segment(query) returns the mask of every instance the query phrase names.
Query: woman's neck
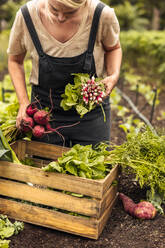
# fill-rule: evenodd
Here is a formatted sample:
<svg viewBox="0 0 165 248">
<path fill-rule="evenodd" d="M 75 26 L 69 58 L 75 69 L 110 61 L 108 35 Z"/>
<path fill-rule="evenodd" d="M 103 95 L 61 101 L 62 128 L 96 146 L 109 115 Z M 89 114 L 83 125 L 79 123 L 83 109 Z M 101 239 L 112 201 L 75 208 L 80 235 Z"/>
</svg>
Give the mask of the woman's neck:
<svg viewBox="0 0 165 248">
<path fill-rule="evenodd" d="M 46 28 L 47 32 L 57 40 L 62 43 L 64 43 L 69 40 L 77 33 L 82 22 L 85 14 L 87 12 L 86 9 L 86 5 L 80 7 L 79 11 L 75 17 L 69 19 L 62 23 L 58 22 L 57 19 L 58 18 L 50 18 L 48 14 L 47 13 L 47 8 L 45 4 L 45 0 L 38 0 L 37 8 L 39 17 L 44 27 Z"/>
</svg>

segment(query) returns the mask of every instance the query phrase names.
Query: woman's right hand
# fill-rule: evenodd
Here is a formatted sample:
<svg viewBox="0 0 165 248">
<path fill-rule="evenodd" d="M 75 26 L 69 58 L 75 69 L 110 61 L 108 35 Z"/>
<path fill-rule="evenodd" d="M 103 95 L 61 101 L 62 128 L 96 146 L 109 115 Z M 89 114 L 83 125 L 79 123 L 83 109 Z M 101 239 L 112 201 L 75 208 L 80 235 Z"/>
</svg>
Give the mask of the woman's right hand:
<svg viewBox="0 0 165 248">
<path fill-rule="evenodd" d="M 21 127 L 20 127 L 22 119 L 27 116 L 26 111 L 27 106 L 31 103 L 29 102 L 30 103 L 25 103 L 20 105 L 18 113 L 16 119 L 16 126 L 19 130 Z"/>
</svg>

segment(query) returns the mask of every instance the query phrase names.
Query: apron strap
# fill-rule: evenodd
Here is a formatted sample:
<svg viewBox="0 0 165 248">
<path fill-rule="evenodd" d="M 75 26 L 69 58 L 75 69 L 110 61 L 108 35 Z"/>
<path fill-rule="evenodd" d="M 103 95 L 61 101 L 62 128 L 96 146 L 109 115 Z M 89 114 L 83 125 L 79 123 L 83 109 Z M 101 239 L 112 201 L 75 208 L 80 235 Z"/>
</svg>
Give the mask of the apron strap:
<svg viewBox="0 0 165 248">
<path fill-rule="evenodd" d="M 44 54 L 39 38 L 36 31 L 30 15 L 27 5 L 25 3 L 25 5 L 21 7 L 21 9 L 26 25 L 31 36 L 31 38 L 35 47 L 37 51 L 39 56 L 44 56 Z"/>
<path fill-rule="evenodd" d="M 98 28 L 100 17 L 101 14 L 103 9 L 105 6 L 101 1 L 96 7 L 94 14 L 91 28 L 90 33 L 88 44 L 88 49 L 86 55 L 85 61 L 83 69 L 90 72 L 91 68 L 93 54 L 94 46 L 96 38 Z"/>
</svg>

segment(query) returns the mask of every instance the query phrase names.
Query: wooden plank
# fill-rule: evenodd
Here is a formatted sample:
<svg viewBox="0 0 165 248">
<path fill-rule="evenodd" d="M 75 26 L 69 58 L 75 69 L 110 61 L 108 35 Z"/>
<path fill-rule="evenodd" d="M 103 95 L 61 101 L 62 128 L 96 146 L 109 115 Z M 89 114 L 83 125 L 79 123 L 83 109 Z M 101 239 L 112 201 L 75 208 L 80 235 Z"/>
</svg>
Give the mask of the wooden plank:
<svg viewBox="0 0 165 248">
<path fill-rule="evenodd" d="M 99 213 L 98 217 L 97 215 L 98 218 L 103 215 L 103 214 L 108 207 L 109 207 L 111 203 L 115 198 L 117 194 L 118 187 L 114 185 L 115 186 L 111 186 L 108 191 L 107 191 L 103 197 L 103 198 L 100 202 L 99 211 L 100 209 Z"/>
<path fill-rule="evenodd" d="M 8 215 L 8 217 L 18 220 L 30 223 L 43 226 L 54 229 L 78 235 L 91 238 L 93 239 L 97 239 L 98 235 L 97 226 L 97 221 L 85 218 L 74 216 L 72 216 L 68 214 L 61 213 L 57 211 L 54 211 L 26 204 L 0 198 L 0 213 Z"/>
<path fill-rule="evenodd" d="M 41 157 L 50 159 L 51 157 L 52 161 L 54 158 L 55 160 L 59 157 L 62 156 L 62 153 L 70 150 L 70 148 L 68 148 L 60 146 L 49 144 L 44 143 L 40 142 L 30 141 L 23 141 L 22 143 L 26 142 L 26 153 L 30 155 L 41 156 Z"/>
<path fill-rule="evenodd" d="M 119 165 L 116 165 L 110 172 L 108 176 L 104 179 L 103 180 L 103 190 L 102 195 L 104 195 L 110 187 L 113 182 L 113 181 L 118 179 L 119 169 Z"/>
<path fill-rule="evenodd" d="M 19 160 L 21 160 L 25 158 L 26 146 L 26 142 L 18 142 L 17 151 L 17 155 Z"/>
<path fill-rule="evenodd" d="M 11 197 L 16 199 L 20 199 L 48 206 L 54 207 L 65 210 L 78 213 L 83 215 L 90 216 L 97 216 L 99 211 L 99 202 L 94 199 L 83 198 L 75 197 L 71 195 L 68 195 L 64 193 L 55 191 L 49 189 L 45 189 L 36 187 L 21 183 L 8 180 L 0 179 L 0 195 Z"/>
<path fill-rule="evenodd" d="M 10 144 L 11 148 L 13 149 L 17 156 L 18 152 L 18 142 L 12 142 L 14 143 Z"/>
<path fill-rule="evenodd" d="M 29 166 L 24 165 L 20 165 L 4 161 L 0 161 L 0 177 L 12 179 L 17 180 L 23 182 L 30 182 L 34 184 L 37 184 L 57 189 L 62 190 L 64 190 L 89 196 L 101 199 L 103 195 L 102 184 L 102 180 L 93 180 L 74 176 L 65 174 L 50 172 L 45 172 L 40 169 L 41 168 L 36 168 Z"/>
<path fill-rule="evenodd" d="M 118 194 L 117 193 L 115 197 L 109 206 L 104 212 L 104 213 L 100 219 L 99 218 L 98 225 L 98 231 L 97 238 L 99 237 L 103 230 L 103 229 L 105 226 L 109 218 L 115 204 L 118 198 Z"/>
</svg>

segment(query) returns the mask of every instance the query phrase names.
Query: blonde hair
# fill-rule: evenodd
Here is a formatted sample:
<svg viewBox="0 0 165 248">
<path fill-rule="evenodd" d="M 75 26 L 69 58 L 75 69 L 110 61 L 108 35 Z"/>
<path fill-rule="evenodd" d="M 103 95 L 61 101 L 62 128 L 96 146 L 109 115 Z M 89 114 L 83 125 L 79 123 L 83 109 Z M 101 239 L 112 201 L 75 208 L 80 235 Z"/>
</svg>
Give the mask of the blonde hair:
<svg viewBox="0 0 165 248">
<path fill-rule="evenodd" d="M 85 4 L 87 0 L 57 0 L 58 2 L 66 6 L 71 8 L 75 8 L 75 9 L 80 7 Z M 48 0 L 46 0 L 45 5 L 46 10 L 48 18 L 51 22 L 53 22 L 51 16 L 51 15 L 48 4 Z"/>
<path fill-rule="evenodd" d="M 57 0 L 58 2 L 68 7 L 73 8 L 78 8 L 82 6 L 87 0 Z M 46 3 L 46 8 L 48 8 L 48 0 L 46 0 L 45 5 Z"/>
<path fill-rule="evenodd" d="M 56 0 L 60 3 L 62 3 L 62 4 L 71 8 L 78 8 L 82 6 L 86 1 L 87 0 Z"/>
</svg>

